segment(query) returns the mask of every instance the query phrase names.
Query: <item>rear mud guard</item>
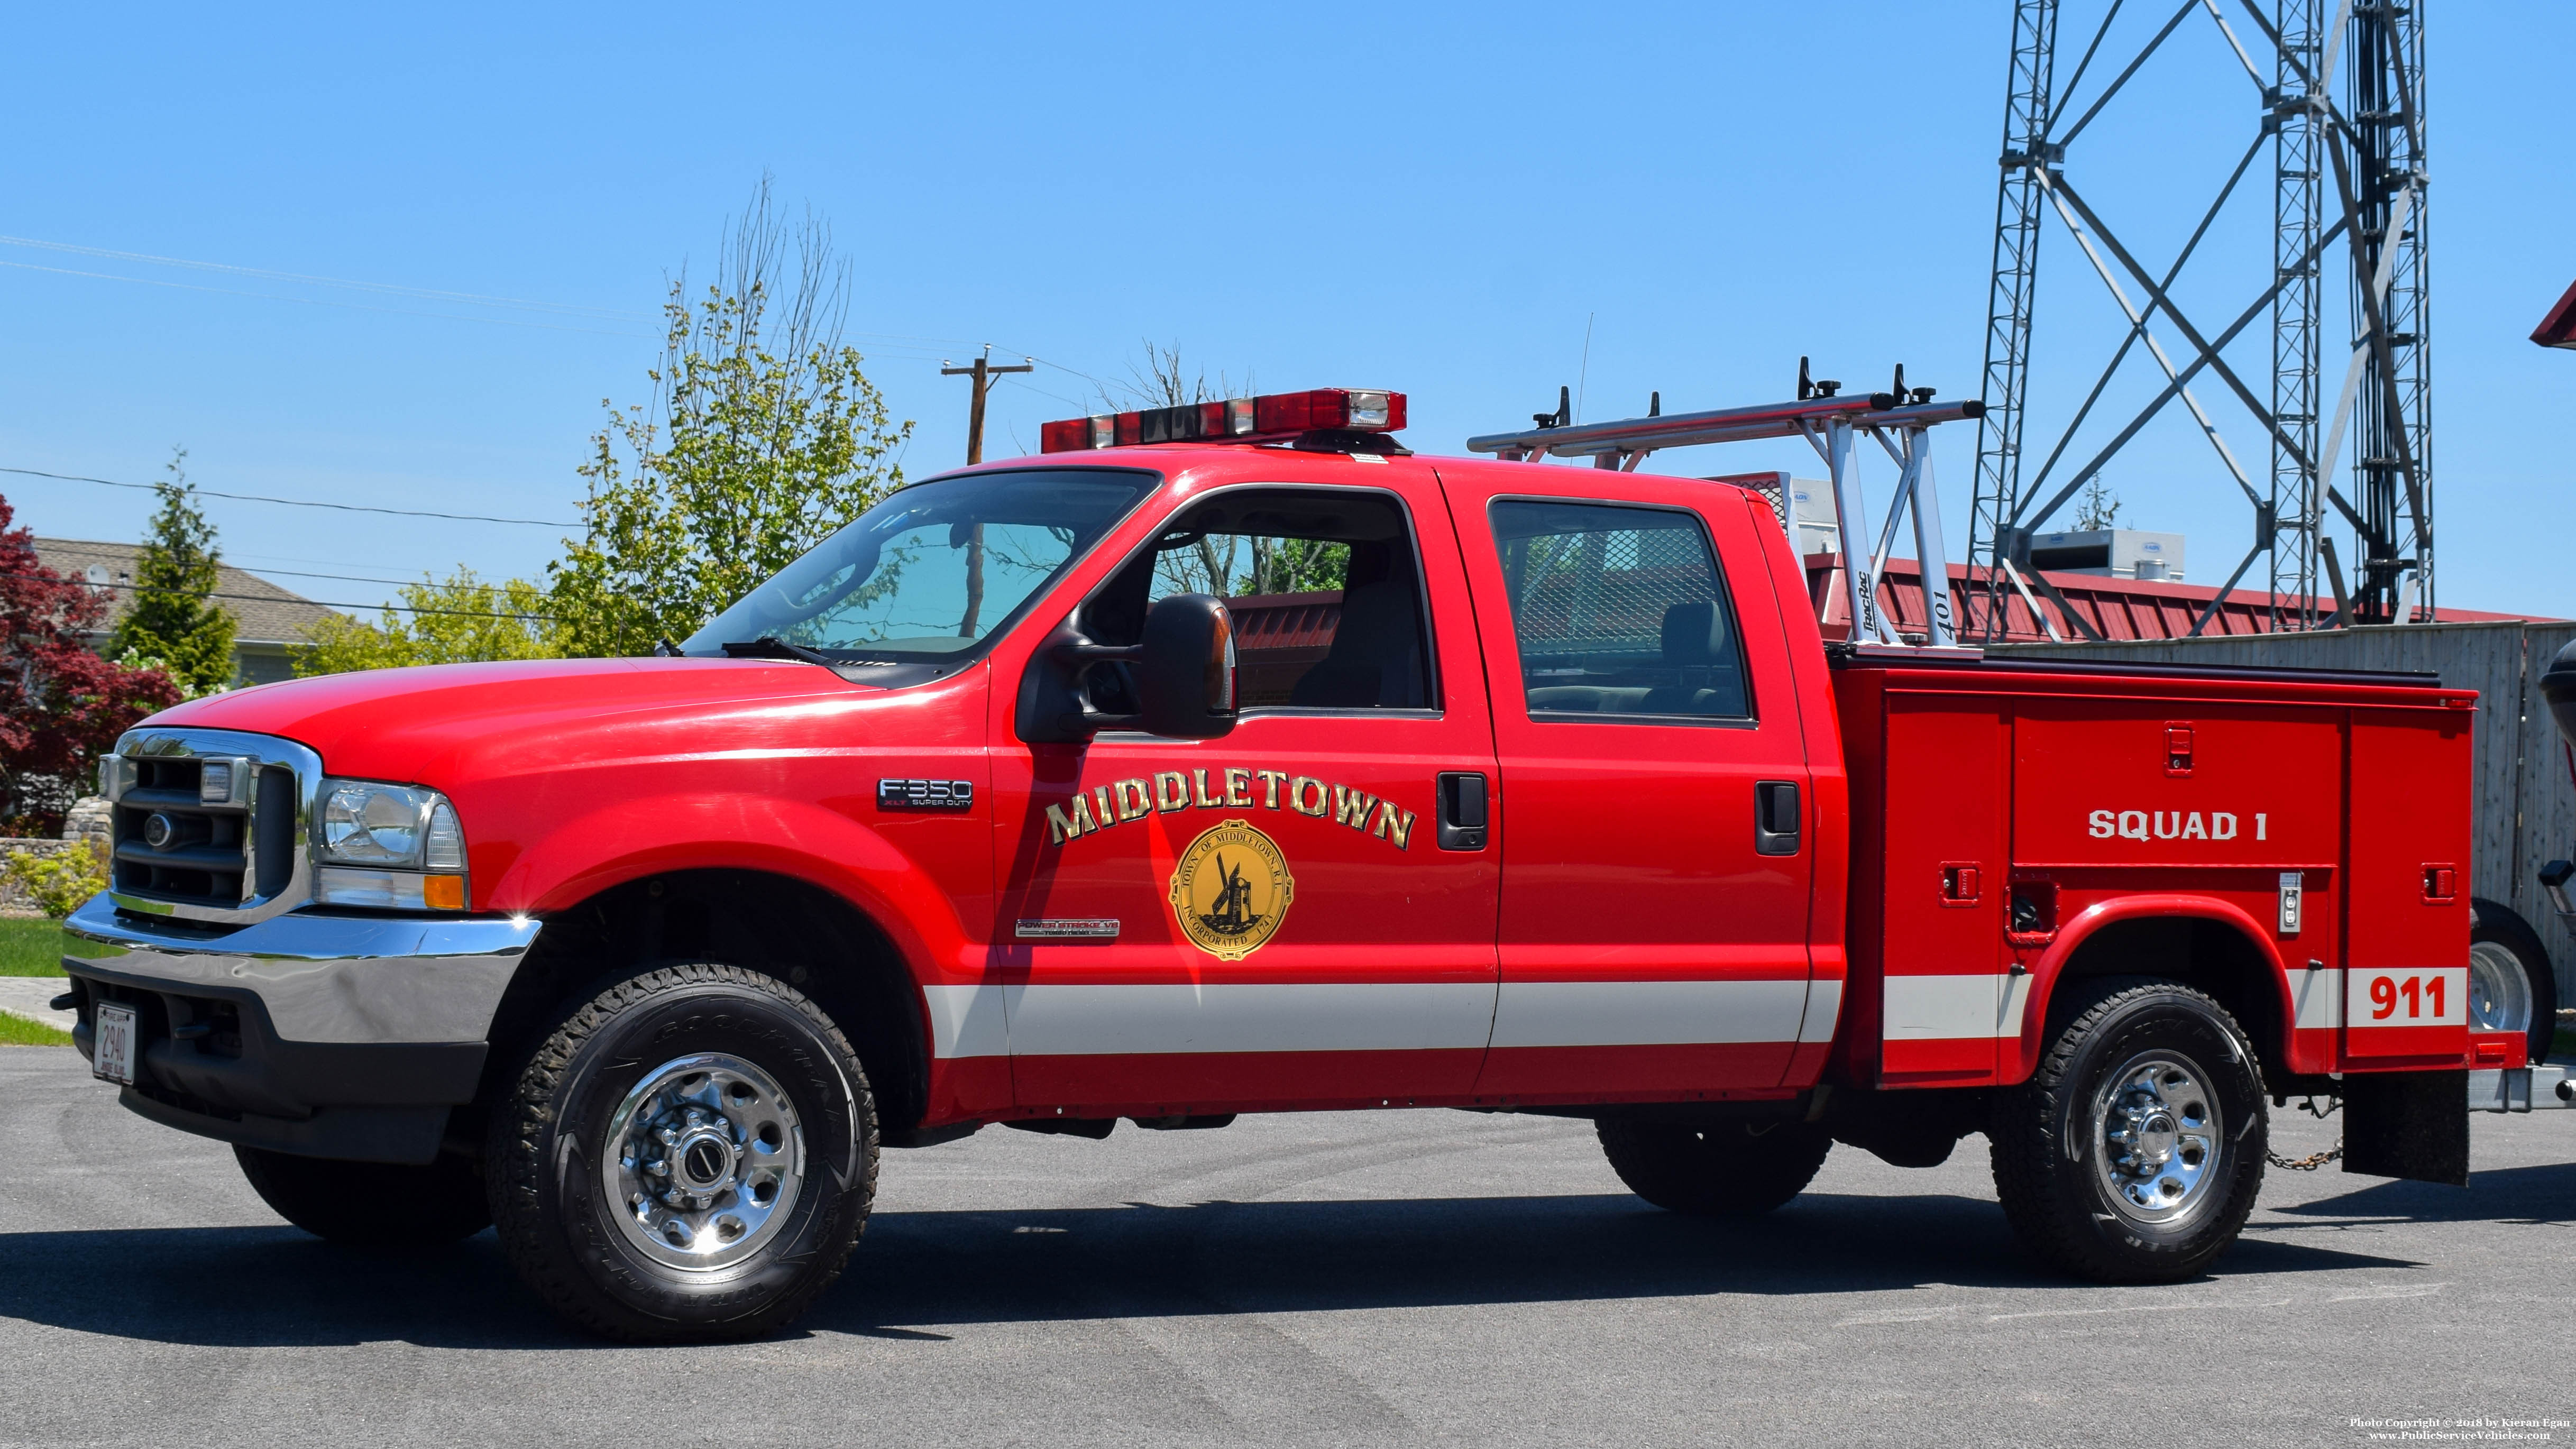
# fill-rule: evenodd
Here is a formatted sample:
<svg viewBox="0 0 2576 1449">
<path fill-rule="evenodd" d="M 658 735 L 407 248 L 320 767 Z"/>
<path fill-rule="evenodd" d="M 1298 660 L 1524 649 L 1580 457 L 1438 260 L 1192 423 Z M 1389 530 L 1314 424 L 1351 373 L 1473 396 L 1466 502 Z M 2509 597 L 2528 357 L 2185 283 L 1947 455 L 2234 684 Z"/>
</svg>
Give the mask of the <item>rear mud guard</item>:
<svg viewBox="0 0 2576 1449">
<path fill-rule="evenodd" d="M 2347 1075 L 2341 1085 L 2345 1121 L 2343 1171 L 2350 1173 L 2467 1186 L 2468 1118 L 2465 1110 L 2466 1070 Z"/>
</svg>

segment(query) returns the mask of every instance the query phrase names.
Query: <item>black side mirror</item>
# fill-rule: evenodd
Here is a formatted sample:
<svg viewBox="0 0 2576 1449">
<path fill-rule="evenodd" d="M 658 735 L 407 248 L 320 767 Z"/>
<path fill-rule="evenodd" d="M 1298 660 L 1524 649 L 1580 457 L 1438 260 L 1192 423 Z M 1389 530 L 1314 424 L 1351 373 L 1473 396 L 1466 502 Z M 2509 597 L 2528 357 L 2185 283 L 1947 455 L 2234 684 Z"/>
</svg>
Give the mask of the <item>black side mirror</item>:
<svg viewBox="0 0 2576 1449">
<path fill-rule="evenodd" d="M 1182 594 L 1159 599 L 1147 612 L 1140 645 L 1114 646 L 1091 643 L 1070 619 L 1037 653 L 1022 681 L 1017 711 L 1017 733 L 1028 742 L 1076 743 L 1104 730 L 1141 730 L 1171 738 L 1218 738 L 1230 733 L 1236 721 L 1235 653 L 1230 618 L 1222 601 L 1205 594 Z M 1125 663 L 1135 686 L 1132 704 L 1124 687 L 1107 691 L 1111 709 L 1103 710 L 1101 666 Z"/>
<path fill-rule="evenodd" d="M 1143 728 L 1153 734 L 1173 738 L 1218 738 L 1230 733 L 1236 721 L 1236 657 L 1229 613 L 1221 600 L 1206 594 L 1178 594 L 1158 600 L 1148 611 L 1140 657 L 1136 669 Z"/>
</svg>

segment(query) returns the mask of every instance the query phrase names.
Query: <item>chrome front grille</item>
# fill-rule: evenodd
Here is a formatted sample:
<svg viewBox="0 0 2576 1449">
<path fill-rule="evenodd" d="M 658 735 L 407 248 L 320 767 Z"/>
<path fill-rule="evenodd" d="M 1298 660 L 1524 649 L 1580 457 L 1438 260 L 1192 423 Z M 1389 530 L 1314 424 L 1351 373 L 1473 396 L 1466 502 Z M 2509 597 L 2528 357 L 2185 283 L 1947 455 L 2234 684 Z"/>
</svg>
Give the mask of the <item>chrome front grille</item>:
<svg viewBox="0 0 2576 1449">
<path fill-rule="evenodd" d="M 102 771 L 102 784 L 111 801 L 112 895 L 123 910 L 216 923 L 248 923 L 301 904 L 310 896 L 306 823 L 320 771 L 320 758 L 302 746 L 272 737 L 216 730 L 137 730 L 124 737 Z"/>
<path fill-rule="evenodd" d="M 255 889 L 252 807 L 230 802 L 243 792 L 232 778 L 234 761 L 141 758 L 133 761 L 133 782 L 120 792 L 112 819 L 115 887 L 165 900 L 235 908 Z M 206 804 L 204 787 L 211 772 L 220 804 Z"/>
</svg>

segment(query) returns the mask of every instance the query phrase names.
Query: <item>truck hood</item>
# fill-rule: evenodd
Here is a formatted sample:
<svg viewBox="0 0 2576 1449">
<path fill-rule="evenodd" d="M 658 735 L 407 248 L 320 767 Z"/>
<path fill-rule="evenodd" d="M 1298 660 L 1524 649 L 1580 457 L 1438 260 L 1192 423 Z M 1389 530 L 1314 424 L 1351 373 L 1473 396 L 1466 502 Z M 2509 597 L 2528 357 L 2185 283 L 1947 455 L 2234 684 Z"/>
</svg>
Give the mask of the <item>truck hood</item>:
<svg viewBox="0 0 2576 1449">
<path fill-rule="evenodd" d="M 694 723 L 684 736 L 702 749 L 758 748 L 816 714 L 868 708 L 893 699 L 891 692 L 849 682 L 827 669 L 798 661 L 656 658 L 519 661 L 429 666 L 336 674 L 258 686 L 195 700 L 154 715 L 137 726 L 230 729 L 284 737 L 315 749 L 333 774 L 429 784 L 475 770 L 475 758 L 498 752 L 563 761 L 607 756 L 634 749 L 640 733 L 667 747 L 671 723 Z"/>
</svg>

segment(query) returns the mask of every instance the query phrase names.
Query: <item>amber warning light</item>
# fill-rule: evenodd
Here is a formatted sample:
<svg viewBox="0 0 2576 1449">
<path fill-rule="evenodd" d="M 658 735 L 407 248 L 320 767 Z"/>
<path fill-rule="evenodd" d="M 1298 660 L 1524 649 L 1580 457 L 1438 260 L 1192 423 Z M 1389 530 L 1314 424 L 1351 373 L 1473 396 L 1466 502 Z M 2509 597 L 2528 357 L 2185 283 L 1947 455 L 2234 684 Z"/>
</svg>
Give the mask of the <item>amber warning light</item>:
<svg viewBox="0 0 2576 1449">
<path fill-rule="evenodd" d="M 1257 441 L 1322 432 L 1394 432 L 1406 425 L 1406 394 L 1380 390 L 1320 389 L 1068 419 L 1042 425 L 1041 450 L 1048 453 L 1144 444 L 1197 441 Z"/>
</svg>

